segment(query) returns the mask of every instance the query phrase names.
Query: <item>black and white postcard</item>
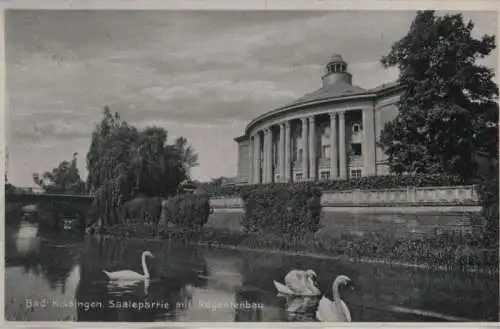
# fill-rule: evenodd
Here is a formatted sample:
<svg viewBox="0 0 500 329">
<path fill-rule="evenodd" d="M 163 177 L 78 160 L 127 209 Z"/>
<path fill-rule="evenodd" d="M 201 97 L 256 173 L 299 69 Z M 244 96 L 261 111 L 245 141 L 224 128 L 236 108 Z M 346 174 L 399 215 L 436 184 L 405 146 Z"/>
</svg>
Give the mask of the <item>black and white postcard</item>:
<svg viewBox="0 0 500 329">
<path fill-rule="evenodd" d="M 456 322 L 492 323 L 499 322 L 498 49 L 498 9 L 487 2 L 457 1 L 455 7 L 432 7 L 395 1 L 366 1 L 366 6 L 334 7 L 334 1 L 311 1 L 310 7 L 286 7 L 283 1 L 255 2 L 247 9 L 241 1 L 212 8 L 206 2 L 171 8 L 145 1 L 119 1 L 106 7 L 99 1 L 60 1 L 59 6 L 16 7 L 8 1 L 3 16 L 5 75 L 5 148 L 4 309 L 5 321 L 27 322 L 48 321 L 91 322 L 110 325 L 115 322 L 215 323 L 250 322 L 308 322 L 312 325 L 331 322 L 392 323 Z"/>
</svg>

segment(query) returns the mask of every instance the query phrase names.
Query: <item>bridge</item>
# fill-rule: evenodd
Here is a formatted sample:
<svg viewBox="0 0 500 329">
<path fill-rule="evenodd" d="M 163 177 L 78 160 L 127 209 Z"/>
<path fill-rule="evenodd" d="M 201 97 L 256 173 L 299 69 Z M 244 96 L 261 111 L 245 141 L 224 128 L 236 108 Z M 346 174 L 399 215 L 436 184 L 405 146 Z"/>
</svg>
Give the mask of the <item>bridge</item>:
<svg viewBox="0 0 500 329">
<path fill-rule="evenodd" d="M 78 226 L 84 227 L 86 216 L 94 197 L 94 196 L 90 194 L 84 195 L 64 194 L 38 193 L 32 189 L 19 189 L 14 193 L 6 193 L 5 196 L 6 207 L 10 205 L 23 206 L 33 204 L 41 204 L 46 205 L 48 209 L 56 210 L 59 211 L 64 209 L 68 209 L 78 214 L 79 221 Z"/>
</svg>

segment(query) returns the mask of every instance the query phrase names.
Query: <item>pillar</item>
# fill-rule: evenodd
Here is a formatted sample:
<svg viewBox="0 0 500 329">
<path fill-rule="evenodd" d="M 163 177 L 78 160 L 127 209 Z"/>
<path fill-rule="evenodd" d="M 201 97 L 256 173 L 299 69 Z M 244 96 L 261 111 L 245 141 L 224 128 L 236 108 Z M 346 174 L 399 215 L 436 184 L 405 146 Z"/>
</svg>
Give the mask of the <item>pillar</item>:
<svg viewBox="0 0 500 329">
<path fill-rule="evenodd" d="M 341 179 L 346 179 L 347 177 L 347 161 L 346 146 L 345 123 L 345 112 L 339 112 L 339 171 L 339 175 Z"/>
<path fill-rule="evenodd" d="M 303 180 L 307 179 L 308 175 L 308 155 L 307 148 L 308 150 L 307 137 L 307 118 L 303 118 L 301 119 L 302 127 L 302 132 L 301 136 L 302 142 L 302 178 Z"/>
<path fill-rule="evenodd" d="M 286 177 L 285 170 L 285 125 L 286 124 L 282 123 L 279 126 L 280 133 L 279 144 L 278 152 L 279 162 L 279 175 L 280 179 L 279 180 L 280 182 L 284 182 Z"/>
<path fill-rule="evenodd" d="M 256 185 L 261 183 L 261 167 L 262 163 L 261 158 L 261 143 L 260 132 L 257 132 L 254 137 L 254 172 L 253 181 Z"/>
<path fill-rule="evenodd" d="M 254 143 L 252 136 L 250 136 L 248 142 L 248 151 L 247 170 L 247 180 L 248 184 L 252 184 L 253 180 L 252 181 L 253 171 L 253 141 Z"/>
<path fill-rule="evenodd" d="M 376 175 L 376 161 L 375 155 L 376 149 L 375 142 L 376 138 L 375 133 L 374 110 L 373 108 L 364 108 L 363 111 L 363 137 L 362 152 L 364 165 L 363 172 L 363 176 L 372 176 Z"/>
<path fill-rule="evenodd" d="M 336 131 L 337 124 L 336 126 L 337 120 L 336 114 L 335 112 L 331 112 L 329 113 L 330 117 L 330 162 L 331 160 L 330 167 L 330 176 L 333 180 L 334 179 L 338 178 L 338 170 L 337 155 L 338 151 L 337 142 L 337 129 Z"/>
<path fill-rule="evenodd" d="M 311 115 L 308 119 L 309 125 L 309 155 L 308 153 L 309 161 L 309 179 L 314 180 L 316 179 L 316 146 L 315 117 Z"/>
<path fill-rule="evenodd" d="M 267 128 L 263 130 L 263 141 L 262 143 L 263 147 L 262 158 L 263 156 L 262 165 L 262 183 L 267 183 L 267 172 L 268 152 L 268 136 L 267 138 L 268 133 Z"/>
<path fill-rule="evenodd" d="M 266 143 L 267 147 L 266 152 L 266 160 L 267 158 L 266 165 L 266 183 L 269 183 L 273 181 L 272 174 L 273 176 L 272 165 L 273 160 L 272 156 L 273 156 L 272 150 L 273 152 L 272 137 L 272 132 L 270 128 L 266 128 Z"/>
<path fill-rule="evenodd" d="M 287 182 L 290 181 L 291 173 L 290 174 L 291 166 L 291 136 L 291 128 L 290 121 L 288 121 L 284 124 L 285 130 L 285 180 L 283 181 Z"/>
</svg>

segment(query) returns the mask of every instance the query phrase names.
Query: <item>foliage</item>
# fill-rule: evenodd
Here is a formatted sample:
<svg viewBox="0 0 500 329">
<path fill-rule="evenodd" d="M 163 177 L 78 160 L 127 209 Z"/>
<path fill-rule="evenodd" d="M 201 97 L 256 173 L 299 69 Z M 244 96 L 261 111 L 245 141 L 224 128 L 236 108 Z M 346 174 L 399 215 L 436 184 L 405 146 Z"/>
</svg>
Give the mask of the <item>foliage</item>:
<svg viewBox="0 0 500 329">
<path fill-rule="evenodd" d="M 321 203 L 320 205 L 321 192 L 318 188 L 306 185 L 291 187 L 281 186 L 277 185 L 254 189 L 253 191 L 246 191 L 242 193 L 242 198 L 244 202 L 245 213 L 242 224 L 246 231 L 251 232 L 272 232 L 277 233 L 284 232 L 296 235 L 304 234 L 306 232 L 315 232 L 318 228 L 321 212 Z"/>
<path fill-rule="evenodd" d="M 406 237 L 398 237 L 389 233 L 375 233 L 360 235 L 345 234 L 339 237 L 328 234 L 309 234 L 301 235 L 266 232 L 253 233 L 236 231 L 222 228 L 204 227 L 202 231 L 198 231 L 197 240 L 187 240 L 191 243 L 215 247 L 222 246 L 263 250 L 290 252 L 298 255 L 302 254 L 332 257 L 354 261 L 369 262 L 378 262 L 388 264 L 406 264 L 426 267 L 430 269 L 441 269 L 451 271 L 464 271 L 477 270 L 498 273 L 498 264 L 499 250 L 498 245 L 485 245 L 471 236 L 464 234 L 450 232 L 423 236 L 416 235 L 410 238 Z M 103 228 L 100 233 L 123 236 L 144 237 L 153 236 L 154 228 L 142 225 L 141 229 L 126 227 Z M 170 235 L 173 240 L 186 241 L 185 235 L 192 232 L 186 231 Z"/>
<path fill-rule="evenodd" d="M 123 221 L 130 219 L 143 223 L 150 223 L 156 225 L 159 223 L 162 210 L 162 198 L 158 197 L 146 198 L 148 197 L 138 197 L 126 202 L 121 206 L 120 210 L 120 214 Z"/>
<path fill-rule="evenodd" d="M 208 222 L 208 220 L 210 213 L 210 204 L 207 196 L 196 194 L 185 194 L 183 195 L 179 195 L 168 199 L 164 206 L 164 217 L 162 221 L 165 226 L 171 223 L 184 230 L 195 230 L 199 229 Z"/>
<path fill-rule="evenodd" d="M 181 156 L 181 162 L 184 166 L 185 171 L 188 173 L 191 168 L 199 165 L 198 160 L 198 156 L 194 151 L 194 150 L 191 146 L 187 144 L 187 139 L 183 137 L 178 137 L 180 138 L 177 138 L 174 144 L 176 149 L 177 149 Z"/>
<path fill-rule="evenodd" d="M 465 24 L 461 14 L 453 15 L 435 16 L 433 11 L 418 12 L 407 35 L 393 45 L 389 54 L 381 59 L 385 67 L 397 66 L 400 71 L 399 79 L 406 89 L 399 102 L 399 113 L 395 119 L 384 126 L 379 143 L 388 156 L 389 165 L 392 171 L 398 173 L 429 173 L 458 175 L 467 180 L 473 176 L 477 165 L 474 153 L 479 152 L 485 153 L 492 157 L 498 157 L 498 105 L 496 101 L 498 94 L 497 85 L 493 80 L 494 72 L 489 68 L 476 64 L 476 60 L 490 54 L 496 48 L 494 36 L 485 35 L 480 40 L 473 38 L 471 34 L 474 27 L 472 21 Z"/>
<path fill-rule="evenodd" d="M 45 172 L 41 174 L 35 173 L 32 176 L 35 183 L 44 189 L 45 192 L 50 193 L 85 194 L 85 182 L 81 179 L 77 165 L 77 153 L 74 152 L 72 161 L 63 161 L 55 168 L 50 172 Z"/>
<path fill-rule="evenodd" d="M 260 189 L 264 189 L 274 186 L 280 186 L 288 188 L 309 187 L 314 188 L 318 188 L 324 191 L 337 191 L 357 189 L 383 189 L 407 187 L 411 186 L 416 187 L 441 186 L 456 186 L 465 183 L 461 178 L 455 176 L 443 175 L 421 174 L 415 174 L 413 175 L 400 175 L 372 176 L 341 180 L 309 181 L 304 182 L 276 183 L 271 184 L 230 186 L 210 185 L 204 185 L 200 186 L 211 196 L 234 196 Z"/>
<path fill-rule="evenodd" d="M 479 215 L 484 225 L 483 232 L 483 240 L 488 245 L 494 245 L 498 243 L 499 233 L 499 182 L 498 171 L 491 177 L 483 178 L 478 184 L 478 191 L 480 203 L 482 209 Z"/>
<path fill-rule="evenodd" d="M 223 245 L 245 247 L 253 249 L 279 250 L 291 252 L 306 253 L 336 257 L 346 257 L 353 260 L 379 261 L 383 263 L 401 263 L 453 270 L 472 270 L 476 269 L 492 271 L 498 271 L 498 247 L 486 248 L 471 236 L 451 232 L 425 236 L 415 236 L 411 238 L 397 237 L 388 233 L 378 233 L 366 234 L 362 236 L 345 234 L 340 237 L 335 237 L 329 234 L 296 236 L 291 234 L 276 234 L 267 232 L 263 233 L 253 234 L 232 231 L 224 229 L 205 228 L 200 241 L 205 241 L 212 245 Z"/>
<path fill-rule="evenodd" d="M 92 211 L 94 215 L 92 221 L 100 217 L 105 225 L 117 223 L 120 219 L 119 210 L 124 203 L 138 196 L 166 198 L 171 195 L 175 195 L 181 182 L 187 178 L 186 169 L 196 163 L 196 155 L 184 138 L 177 139 L 174 144 L 167 144 L 167 133 L 163 128 L 155 127 L 148 127 L 143 130 L 139 130 L 120 118 L 119 113 L 111 114 L 110 108 L 105 107 L 103 119 L 97 126 L 92 135 L 91 145 L 87 157 L 87 167 L 89 172 L 87 180 L 87 184 L 90 191 L 95 192 L 95 198 Z"/>
</svg>

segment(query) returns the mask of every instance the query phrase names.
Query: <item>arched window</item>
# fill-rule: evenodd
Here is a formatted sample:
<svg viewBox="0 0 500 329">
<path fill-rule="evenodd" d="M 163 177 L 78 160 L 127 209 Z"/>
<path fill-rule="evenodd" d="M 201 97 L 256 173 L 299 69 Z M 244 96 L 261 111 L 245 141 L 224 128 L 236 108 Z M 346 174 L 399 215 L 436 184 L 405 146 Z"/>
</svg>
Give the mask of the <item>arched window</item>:
<svg viewBox="0 0 500 329">
<path fill-rule="evenodd" d="M 359 133 L 361 130 L 360 124 L 359 123 L 355 123 L 353 124 L 352 125 L 352 133 Z"/>
</svg>

